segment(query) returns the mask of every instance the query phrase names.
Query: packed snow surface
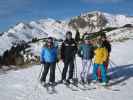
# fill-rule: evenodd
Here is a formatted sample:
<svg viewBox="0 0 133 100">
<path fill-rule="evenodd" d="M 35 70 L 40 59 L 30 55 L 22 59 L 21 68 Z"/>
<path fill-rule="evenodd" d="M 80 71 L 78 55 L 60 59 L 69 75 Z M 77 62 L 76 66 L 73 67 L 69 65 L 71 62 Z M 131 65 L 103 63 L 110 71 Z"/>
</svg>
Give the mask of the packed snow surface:
<svg viewBox="0 0 133 100">
<path fill-rule="evenodd" d="M 110 87 L 114 89 L 118 89 L 121 91 L 113 91 L 106 89 L 97 89 L 82 91 L 83 90 L 77 91 L 73 91 L 65 86 L 61 84 L 56 86 L 55 90 L 56 88 L 57 93 L 51 95 L 47 93 L 45 88 L 44 88 L 40 85 L 38 80 L 38 76 L 41 70 L 41 65 L 35 65 L 27 69 L 18 70 L 14 71 L 13 70 L 8 72 L 4 74 L 1 73 L 0 76 L 0 100 L 103 100 L 104 97 L 104 100 L 132 100 L 133 98 L 133 85 L 132 87 L 133 81 L 133 55 L 132 51 L 133 47 L 133 40 L 129 40 L 123 43 L 115 43 L 111 44 L 113 45 L 111 56 L 111 60 L 114 64 L 113 63 L 110 67 L 109 65 L 111 77 L 112 78 L 110 82 L 111 82 L 112 86 Z M 79 75 L 81 67 L 81 59 L 77 57 L 76 60 L 76 61 L 78 68 L 78 75 Z M 56 80 L 60 80 L 58 79 L 62 78 L 57 66 L 56 71 Z M 58 65 L 62 71 L 63 66 L 62 62 L 60 61 Z"/>
</svg>

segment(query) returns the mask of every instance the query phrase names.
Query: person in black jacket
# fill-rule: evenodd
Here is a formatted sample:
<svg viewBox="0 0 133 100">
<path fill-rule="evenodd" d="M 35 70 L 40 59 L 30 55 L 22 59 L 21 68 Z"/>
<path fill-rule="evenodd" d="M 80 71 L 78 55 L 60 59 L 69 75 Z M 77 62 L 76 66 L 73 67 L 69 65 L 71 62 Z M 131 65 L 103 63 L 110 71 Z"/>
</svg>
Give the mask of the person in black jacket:
<svg viewBox="0 0 133 100">
<path fill-rule="evenodd" d="M 106 69 L 108 69 L 109 60 L 111 51 L 111 44 L 109 40 L 108 41 L 106 36 L 102 36 L 103 46 L 104 47 L 107 49 L 109 54 L 108 53 L 108 58 L 106 62 L 105 63 Z"/>
<path fill-rule="evenodd" d="M 106 37 L 102 37 L 103 45 L 108 51 L 110 54 L 111 50 L 111 45 L 109 41 L 108 41 Z"/>
<path fill-rule="evenodd" d="M 62 43 L 61 50 L 61 59 L 63 60 L 64 64 L 64 68 L 63 69 L 61 82 L 70 82 L 71 79 L 72 81 L 73 77 L 74 65 L 75 55 L 77 51 L 77 46 L 75 41 L 72 37 L 72 34 L 69 30 L 66 34 L 66 40 Z M 67 80 L 66 79 L 66 75 L 68 68 L 69 66 L 69 76 Z"/>
</svg>

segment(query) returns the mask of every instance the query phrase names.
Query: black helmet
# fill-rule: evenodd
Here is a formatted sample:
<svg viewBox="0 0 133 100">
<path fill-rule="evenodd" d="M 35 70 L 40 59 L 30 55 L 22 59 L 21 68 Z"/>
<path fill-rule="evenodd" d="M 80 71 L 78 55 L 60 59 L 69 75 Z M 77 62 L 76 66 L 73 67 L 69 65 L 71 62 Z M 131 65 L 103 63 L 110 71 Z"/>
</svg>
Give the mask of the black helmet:
<svg viewBox="0 0 133 100">
<path fill-rule="evenodd" d="M 48 40 L 53 40 L 53 38 L 52 37 L 48 37 Z"/>
<path fill-rule="evenodd" d="M 67 35 L 72 35 L 72 32 L 71 31 L 67 31 L 66 34 Z"/>
<path fill-rule="evenodd" d="M 47 39 L 47 43 L 53 43 L 53 38 L 52 37 L 48 37 Z"/>
<path fill-rule="evenodd" d="M 102 33 L 101 36 L 102 38 L 106 38 L 106 34 L 104 33 Z"/>
</svg>

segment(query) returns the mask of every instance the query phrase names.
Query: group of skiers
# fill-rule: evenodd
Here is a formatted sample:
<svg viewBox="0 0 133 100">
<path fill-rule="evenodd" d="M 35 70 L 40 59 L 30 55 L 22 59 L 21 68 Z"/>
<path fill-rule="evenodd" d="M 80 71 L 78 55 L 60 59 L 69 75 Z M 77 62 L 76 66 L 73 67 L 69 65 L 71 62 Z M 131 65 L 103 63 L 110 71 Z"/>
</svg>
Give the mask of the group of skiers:
<svg viewBox="0 0 133 100">
<path fill-rule="evenodd" d="M 52 37 L 49 37 L 47 40 L 46 44 L 42 49 L 41 55 L 40 58 L 41 64 L 45 65 L 44 66 L 44 69 L 40 80 L 43 85 L 47 84 L 46 83 L 46 77 L 48 73 L 48 72 L 50 68 L 50 74 L 49 83 L 50 85 L 54 85 L 55 83 L 55 75 L 56 63 L 58 63 L 58 61 L 61 60 L 63 61 L 64 65 L 61 78 L 60 83 L 69 83 L 73 82 L 74 76 L 73 78 L 75 63 L 75 59 L 77 53 L 78 55 L 78 56 L 82 58 L 82 69 L 80 75 L 81 82 L 85 83 L 88 82 L 90 74 L 90 68 L 93 63 L 93 81 L 94 83 L 99 81 L 103 84 L 101 85 L 107 85 L 108 80 L 107 71 L 109 61 L 109 57 L 111 50 L 111 45 L 108 40 L 107 40 L 105 35 L 103 36 L 98 36 L 96 42 L 94 47 L 94 45 L 91 40 L 88 40 L 88 38 L 85 38 L 81 43 L 77 43 L 72 37 L 72 32 L 68 31 L 66 34 L 66 38 L 63 42 L 61 46 L 60 53 L 61 57 L 58 60 L 58 47 L 56 46 L 54 46 L 54 41 Z M 69 67 L 69 72 L 68 77 L 66 77 L 68 69 Z M 92 60 L 94 57 L 94 61 Z"/>
</svg>

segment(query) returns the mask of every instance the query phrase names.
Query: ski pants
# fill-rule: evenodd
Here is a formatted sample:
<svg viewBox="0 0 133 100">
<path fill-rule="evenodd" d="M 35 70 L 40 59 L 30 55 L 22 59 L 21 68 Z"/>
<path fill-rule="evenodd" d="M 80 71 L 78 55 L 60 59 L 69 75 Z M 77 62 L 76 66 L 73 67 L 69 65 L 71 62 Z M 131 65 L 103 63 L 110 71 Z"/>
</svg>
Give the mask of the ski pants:
<svg viewBox="0 0 133 100">
<path fill-rule="evenodd" d="M 84 80 L 85 81 L 89 79 L 90 70 L 91 66 L 91 60 L 89 60 L 83 59 L 82 62 L 82 70 L 80 74 L 81 80 Z"/>
<path fill-rule="evenodd" d="M 98 80 L 98 77 L 97 73 L 99 66 L 101 70 L 101 77 L 103 82 L 107 82 L 106 73 L 106 69 L 104 64 L 96 64 L 95 62 L 93 69 L 93 78 L 94 80 Z"/>
<path fill-rule="evenodd" d="M 42 74 L 41 81 L 45 81 L 44 82 L 46 81 L 46 77 L 49 71 L 50 68 L 50 73 L 49 82 L 53 82 L 51 83 L 55 82 L 55 73 L 56 63 L 45 63 L 44 65 L 44 69 Z"/>
<path fill-rule="evenodd" d="M 73 78 L 74 66 L 74 59 L 68 59 L 70 60 L 65 60 L 64 62 L 64 66 L 62 74 L 62 80 L 66 80 L 66 76 L 68 68 L 69 66 L 69 75 L 68 79 L 72 79 Z"/>
<path fill-rule="evenodd" d="M 105 63 L 104 61 L 105 69 L 106 67 L 106 71 L 107 73 L 109 62 L 109 55 L 108 58 L 106 61 Z M 98 76 L 98 79 L 101 79 L 101 72 L 100 67 L 97 72 Z"/>
</svg>

